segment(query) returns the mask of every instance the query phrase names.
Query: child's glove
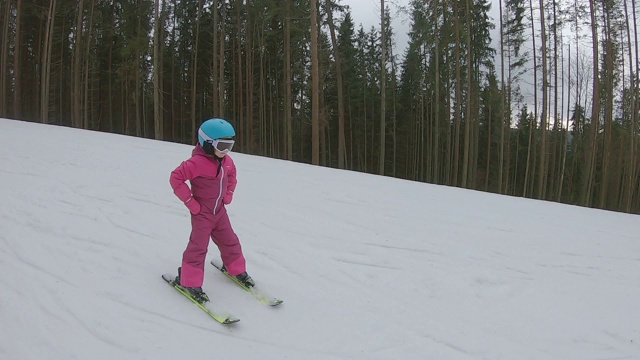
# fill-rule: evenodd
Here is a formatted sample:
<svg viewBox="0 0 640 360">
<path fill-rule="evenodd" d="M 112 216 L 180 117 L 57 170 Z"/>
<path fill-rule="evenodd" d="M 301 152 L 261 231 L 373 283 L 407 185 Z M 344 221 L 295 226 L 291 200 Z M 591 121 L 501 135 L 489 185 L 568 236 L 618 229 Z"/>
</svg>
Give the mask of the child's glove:
<svg viewBox="0 0 640 360">
<path fill-rule="evenodd" d="M 223 203 L 226 205 L 228 205 L 232 202 L 233 196 L 233 192 L 229 191 L 224 195 L 223 199 Z"/>
<path fill-rule="evenodd" d="M 201 205 L 192 197 L 189 198 L 189 199 L 184 202 L 185 206 L 189 209 L 192 214 L 195 215 L 199 214 L 199 213 L 201 209 Z"/>
</svg>

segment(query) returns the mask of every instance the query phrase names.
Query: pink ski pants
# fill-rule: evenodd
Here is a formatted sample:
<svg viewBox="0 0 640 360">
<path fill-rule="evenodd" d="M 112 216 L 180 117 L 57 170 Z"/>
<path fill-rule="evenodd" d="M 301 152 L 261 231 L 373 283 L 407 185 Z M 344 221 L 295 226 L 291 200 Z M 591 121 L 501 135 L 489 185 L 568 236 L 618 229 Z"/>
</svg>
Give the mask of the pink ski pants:
<svg viewBox="0 0 640 360">
<path fill-rule="evenodd" d="M 232 228 L 227 212 L 224 208 L 217 214 L 209 213 L 204 206 L 201 213 L 191 216 L 192 230 L 187 247 L 183 254 L 182 268 L 180 281 L 182 286 L 189 287 L 201 287 L 204 279 L 204 270 L 210 237 L 217 246 L 221 255 L 222 261 L 230 275 L 234 276 L 243 273 L 246 269 L 246 264 L 238 237 Z"/>
</svg>

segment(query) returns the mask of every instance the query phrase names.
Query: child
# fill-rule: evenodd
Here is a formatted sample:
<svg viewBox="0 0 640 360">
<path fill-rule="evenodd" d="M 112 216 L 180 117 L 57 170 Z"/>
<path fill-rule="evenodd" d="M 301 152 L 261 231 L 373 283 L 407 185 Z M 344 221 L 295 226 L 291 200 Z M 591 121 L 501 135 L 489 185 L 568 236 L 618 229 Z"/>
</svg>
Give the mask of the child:
<svg viewBox="0 0 640 360">
<path fill-rule="evenodd" d="M 232 228 L 225 206 L 231 203 L 236 185 L 236 168 L 233 161 L 228 154 L 233 148 L 235 131 L 232 125 L 224 119 L 215 118 L 205 121 L 199 128 L 198 141 L 192 153 L 192 157 L 185 161 L 171 173 L 170 183 L 176 196 L 184 203 L 191 213 L 191 221 L 192 229 L 188 245 L 183 254 L 182 266 L 178 270 L 176 281 L 183 287 L 198 301 L 209 301 L 208 297 L 202 290 L 205 261 L 210 237 L 219 248 L 224 267 L 230 275 L 234 276 L 248 287 L 255 286 L 254 282 L 246 271 L 246 265 L 239 240 Z M 185 184 L 186 180 L 190 182 L 191 188 Z"/>
</svg>

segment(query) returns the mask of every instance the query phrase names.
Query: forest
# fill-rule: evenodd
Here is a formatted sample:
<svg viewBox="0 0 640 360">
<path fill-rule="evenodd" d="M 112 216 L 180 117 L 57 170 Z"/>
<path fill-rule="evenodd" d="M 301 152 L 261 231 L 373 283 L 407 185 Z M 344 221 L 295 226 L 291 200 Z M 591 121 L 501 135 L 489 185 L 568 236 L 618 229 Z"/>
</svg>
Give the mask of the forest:
<svg viewBox="0 0 640 360">
<path fill-rule="evenodd" d="M 403 8 L 392 0 L 376 2 L 380 25 L 368 28 L 356 23 L 349 7 L 336 0 L 196 0 L 1 0 L 0 9 L 0 117 L 107 132 L 194 145 L 198 126 L 208 118 L 224 117 L 236 127 L 237 152 L 410 180 L 636 214 L 640 213 L 639 98 L 638 24 L 635 0 L 411 0 Z M 392 18 L 401 14 L 411 23 L 406 50 L 397 54 Z M 497 20 L 488 16 L 492 5 L 500 10 Z"/>
</svg>

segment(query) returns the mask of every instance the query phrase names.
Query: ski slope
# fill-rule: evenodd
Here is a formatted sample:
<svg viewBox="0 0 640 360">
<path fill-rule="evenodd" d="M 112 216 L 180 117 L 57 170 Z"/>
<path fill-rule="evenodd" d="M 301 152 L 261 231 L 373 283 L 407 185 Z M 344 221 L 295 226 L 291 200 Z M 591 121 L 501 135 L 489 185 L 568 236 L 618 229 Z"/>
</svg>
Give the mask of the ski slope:
<svg viewBox="0 0 640 360">
<path fill-rule="evenodd" d="M 192 146 L 68 128 L 0 119 L 0 328 L 0 360 L 221 359 L 362 359 L 539 360 L 640 359 L 640 220 L 637 216 L 433 185 L 233 153 L 239 180 L 233 203 L 228 207 L 233 225 L 242 242 L 250 273 L 260 287 L 285 300 L 281 307 L 269 309 L 208 265 L 204 287 L 215 305 L 242 319 L 233 326 L 221 326 L 167 285 L 160 275 L 178 268 L 190 232 L 189 212 L 170 190 L 169 173 L 191 154 Z M 219 257 L 216 247 L 211 243 L 207 260 Z"/>
</svg>

